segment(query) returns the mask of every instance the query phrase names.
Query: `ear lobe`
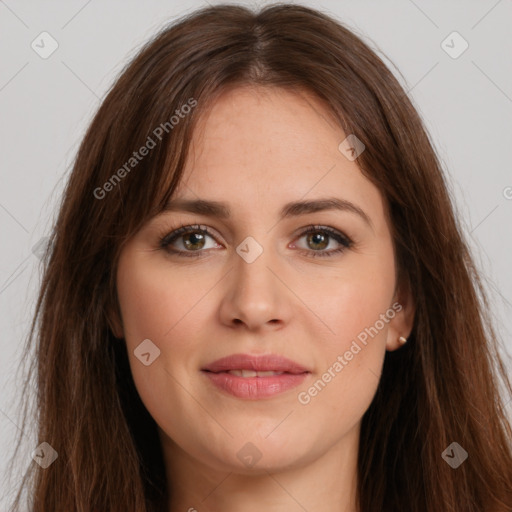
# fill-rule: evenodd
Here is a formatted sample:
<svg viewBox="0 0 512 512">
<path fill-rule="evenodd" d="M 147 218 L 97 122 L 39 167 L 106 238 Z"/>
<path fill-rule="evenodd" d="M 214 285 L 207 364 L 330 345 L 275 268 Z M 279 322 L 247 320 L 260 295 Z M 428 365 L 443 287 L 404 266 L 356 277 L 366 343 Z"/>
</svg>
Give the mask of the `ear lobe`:
<svg viewBox="0 0 512 512">
<path fill-rule="evenodd" d="M 388 327 L 386 346 L 386 350 L 393 351 L 399 348 L 403 345 L 399 340 L 400 336 L 407 339 L 413 330 L 415 311 L 415 306 L 409 281 L 404 280 L 397 289 L 392 304 L 392 308 L 396 313 L 393 319 L 390 320 Z"/>
</svg>

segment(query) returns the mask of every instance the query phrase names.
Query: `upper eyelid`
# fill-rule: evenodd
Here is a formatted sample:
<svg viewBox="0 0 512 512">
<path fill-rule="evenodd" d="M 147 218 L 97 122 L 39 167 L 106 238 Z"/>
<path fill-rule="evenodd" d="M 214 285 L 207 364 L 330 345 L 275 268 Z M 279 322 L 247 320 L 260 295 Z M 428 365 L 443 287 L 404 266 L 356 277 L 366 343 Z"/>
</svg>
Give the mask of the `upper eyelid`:
<svg viewBox="0 0 512 512">
<path fill-rule="evenodd" d="M 192 224 L 194 225 L 184 225 L 168 231 L 163 237 L 161 237 L 163 241 L 169 240 L 170 242 L 174 237 L 178 238 L 190 232 L 194 232 L 199 231 L 205 232 L 209 236 L 214 237 L 215 233 L 212 228 L 207 226 L 203 225 Z"/>
</svg>

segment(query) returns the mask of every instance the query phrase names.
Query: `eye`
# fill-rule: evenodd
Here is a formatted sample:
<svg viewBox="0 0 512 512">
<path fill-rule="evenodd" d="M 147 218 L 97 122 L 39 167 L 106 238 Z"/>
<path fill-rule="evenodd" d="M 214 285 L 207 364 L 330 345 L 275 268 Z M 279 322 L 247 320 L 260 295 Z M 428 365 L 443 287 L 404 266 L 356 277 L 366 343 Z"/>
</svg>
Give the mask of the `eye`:
<svg viewBox="0 0 512 512">
<path fill-rule="evenodd" d="M 210 247 L 206 247 L 206 241 L 208 237 L 215 240 L 214 234 L 210 232 L 206 226 L 197 225 L 183 226 L 160 238 L 159 246 L 163 249 L 178 256 L 191 257 L 201 257 L 204 249 L 208 249 L 221 247 L 216 242 Z M 300 234 L 299 239 L 306 236 L 306 243 L 310 245 L 314 249 L 301 249 L 301 251 L 312 257 L 327 257 L 341 253 L 352 246 L 352 242 L 347 236 L 332 228 L 325 226 L 309 226 Z M 325 252 L 325 249 L 333 239 L 340 247 Z M 181 247 L 175 248 L 175 242 L 178 242 Z"/>
<path fill-rule="evenodd" d="M 352 246 L 352 241 L 347 236 L 332 228 L 324 226 L 310 226 L 302 232 L 299 238 L 306 237 L 306 243 L 315 249 L 307 251 L 311 257 L 329 257 L 341 253 Z M 323 250 L 329 246 L 330 239 L 335 241 L 340 247 L 328 251 Z"/>
<path fill-rule="evenodd" d="M 214 248 L 219 246 L 215 245 L 212 247 L 205 247 L 207 237 L 214 238 L 206 226 L 194 225 L 190 226 L 184 226 L 179 228 L 160 239 L 160 247 L 167 250 L 168 252 L 175 253 L 181 256 L 192 257 L 200 256 L 202 249 Z M 176 241 L 179 241 L 182 247 L 177 249 L 170 246 Z"/>
</svg>

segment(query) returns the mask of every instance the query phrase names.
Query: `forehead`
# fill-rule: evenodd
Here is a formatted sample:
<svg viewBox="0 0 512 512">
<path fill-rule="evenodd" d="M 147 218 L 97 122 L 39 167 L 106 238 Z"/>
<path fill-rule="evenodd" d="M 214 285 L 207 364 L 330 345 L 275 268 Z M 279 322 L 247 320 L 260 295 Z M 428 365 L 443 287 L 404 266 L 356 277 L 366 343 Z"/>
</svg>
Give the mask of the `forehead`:
<svg viewBox="0 0 512 512">
<path fill-rule="evenodd" d="M 336 141 L 343 133 L 330 116 L 329 112 L 310 94 L 305 92 L 295 93 L 279 88 L 244 86 L 226 91 L 217 99 L 199 121 L 192 140 L 192 150 L 195 162 L 201 164 L 201 168 L 210 167 L 223 167 L 222 162 L 239 165 L 246 169 L 264 172 L 272 160 L 274 170 L 279 166 L 281 170 L 298 169 L 311 164 L 322 155 L 326 157 L 337 149 Z"/>
<path fill-rule="evenodd" d="M 285 202 L 306 198 L 336 196 L 365 204 L 376 217 L 382 212 L 382 201 L 379 191 L 361 172 L 356 162 L 348 160 L 337 148 L 346 135 L 324 103 L 309 92 L 302 91 L 298 93 L 280 88 L 245 86 L 228 90 L 221 94 L 199 120 L 194 132 L 182 180 L 174 196 L 179 197 L 209 199 L 228 202 L 236 209 L 258 208 L 277 209 Z"/>
</svg>

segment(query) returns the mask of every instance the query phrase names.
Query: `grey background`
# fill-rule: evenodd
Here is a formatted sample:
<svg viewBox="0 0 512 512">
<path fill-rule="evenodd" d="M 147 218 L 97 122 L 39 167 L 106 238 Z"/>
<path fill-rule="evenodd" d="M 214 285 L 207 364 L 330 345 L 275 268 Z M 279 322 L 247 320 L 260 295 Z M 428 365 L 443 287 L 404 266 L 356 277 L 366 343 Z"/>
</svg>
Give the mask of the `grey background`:
<svg viewBox="0 0 512 512">
<path fill-rule="evenodd" d="M 167 22 L 207 2 L 81 0 L 44 2 L 0 0 L 0 238 L 2 242 L 0 253 L 0 475 L 4 474 L 19 425 L 19 414 L 15 400 L 21 385 L 15 374 L 32 314 L 40 275 L 39 259 L 31 249 L 48 234 L 56 207 L 81 137 L 110 84 L 138 47 Z M 324 1 L 308 0 L 303 3 L 327 11 L 345 22 L 382 56 L 405 87 L 423 117 L 443 163 L 476 261 L 487 283 L 504 349 L 512 354 L 512 273 L 510 269 L 512 200 L 512 73 L 511 0 L 453 1 L 388 0 L 384 1 Z M 51 34 L 60 46 L 48 59 L 42 59 L 30 46 L 43 30 Z M 470 44 L 467 50 L 454 60 L 443 50 L 441 43 L 455 30 Z M 20 471 L 29 464 L 36 437 L 28 426 L 23 437 L 27 458 L 19 461 Z M 7 499 L 17 483 L 17 474 L 0 486 L 0 511 L 7 508 Z M 452 38 L 447 43 L 455 51 L 462 46 Z M 512 417 L 512 397 L 508 397 L 507 413 Z M 387 57 L 400 69 L 403 79 L 390 64 Z M 510 355 L 505 359 L 512 372 Z M 253 6 L 263 3 L 238 2 Z"/>
</svg>

